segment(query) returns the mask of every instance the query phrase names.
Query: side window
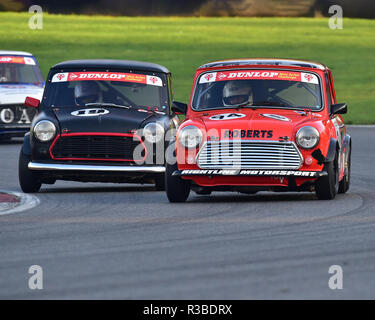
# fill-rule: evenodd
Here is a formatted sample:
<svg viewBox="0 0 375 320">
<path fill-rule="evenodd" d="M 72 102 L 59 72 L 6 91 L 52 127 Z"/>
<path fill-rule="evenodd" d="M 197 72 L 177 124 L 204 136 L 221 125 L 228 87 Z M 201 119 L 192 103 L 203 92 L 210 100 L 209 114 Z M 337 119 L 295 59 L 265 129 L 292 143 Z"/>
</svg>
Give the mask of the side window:
<svg viewBox="0 0 375 320">
<path fill-rule="evenodd" d="M 325 77 L 326 92 L 328 103 L 328 107 L 330 108 L 332 103 L 332 99 L 330 87 L 330 83 L 329 78 L 326 72 Z"/>
</svg>

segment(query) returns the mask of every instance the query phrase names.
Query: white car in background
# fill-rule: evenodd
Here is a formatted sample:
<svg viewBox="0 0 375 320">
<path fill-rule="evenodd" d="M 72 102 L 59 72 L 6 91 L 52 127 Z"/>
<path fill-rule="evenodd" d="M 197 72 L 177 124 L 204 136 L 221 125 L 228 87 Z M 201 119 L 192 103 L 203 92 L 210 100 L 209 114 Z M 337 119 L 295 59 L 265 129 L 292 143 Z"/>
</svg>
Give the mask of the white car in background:
<svg viewBox="0 0 375 320">
<path fill-rule="evenodd" d="M 0 51 L 0 140 L 4 140 L 13 137 L 22 136 L 29 131 L 31 123 L 36 112 L 33 108 L 28 108 L 24 106 L 25 98 L 28 96 L 41 100 L 45 84 L 38 62 L 32 54 L 26 52 L 14 51 Z"/>
</svg>

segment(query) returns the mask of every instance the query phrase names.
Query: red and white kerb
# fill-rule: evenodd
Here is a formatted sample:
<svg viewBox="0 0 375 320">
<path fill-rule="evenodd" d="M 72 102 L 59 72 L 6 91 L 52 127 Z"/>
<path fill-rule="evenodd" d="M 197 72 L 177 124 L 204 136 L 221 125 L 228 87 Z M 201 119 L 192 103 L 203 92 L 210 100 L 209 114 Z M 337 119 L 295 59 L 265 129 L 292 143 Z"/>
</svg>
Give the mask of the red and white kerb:
<svg viewBox="0 0 375 320">
<path fill-rule="evenodd" d="M 0 56 L 0 64 L 3 63 L 23 64 L 30 65 L 34 65 L 36 64 L 34 59 L 29 57 L 11 56 Z"/>
<path fill-rule="evenodd" d="M 160 77 L 140 74 L 127 73 L 109 72 L 66 72 L 64 73 L 58 73 L 53 76 L 52 81 L 53 82 L 81 81 L 97 80 L 102 81 L 111 81 L 130 82 L 139 83 L 157 86 L 164 86 Z"/>
<path fill-rule="evenodd" d="M 315 84 L 319 84 L 319 81 L 316 75 L 310 73 L 269 70 L 271 71 L 261 70 L 237 70 L 235 71 L 228 71 L 207 73 L 203 74 L 200 78 L 199 83 L 205 83 L 221 81 L 234 80 L 247 80 L 251 79 L 258 80 L 285 80 L 290 81 L 303 82 Z"/>
</svg>

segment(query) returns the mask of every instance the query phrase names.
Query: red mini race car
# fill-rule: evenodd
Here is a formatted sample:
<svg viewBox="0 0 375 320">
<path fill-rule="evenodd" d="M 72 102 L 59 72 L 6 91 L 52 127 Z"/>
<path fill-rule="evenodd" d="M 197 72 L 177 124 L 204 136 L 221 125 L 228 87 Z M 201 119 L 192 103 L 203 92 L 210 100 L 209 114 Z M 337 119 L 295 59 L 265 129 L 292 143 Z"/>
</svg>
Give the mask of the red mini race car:
<svg viewBox="0 0 375 320">
<path fill-rule="evenodd" d="M 234 191 L 250 194 L 260 191 L 315 191 L 318 199 L 333 199 L 337 193 L 344 193 L 349 189 L 350 177 L 351 139 L 347 133 L 341 114 L 347 113 L 347 105 L 343 103 L 337 104 L 331 70 L 324 65 L 307 61 L 264 59 L 247 59 L 245 60 L 228 60 L 209 63 L 198 68 L 196 72 L 191 96 L 185 119 L 178 128 L 175 140 L 170 143 L 166 172 L 166 187 L 168 199 L 172 202 L 184 202 L 188 197 L 191 189 L 198 194 L 209 194 L 213 191 Z"/>
</svg>

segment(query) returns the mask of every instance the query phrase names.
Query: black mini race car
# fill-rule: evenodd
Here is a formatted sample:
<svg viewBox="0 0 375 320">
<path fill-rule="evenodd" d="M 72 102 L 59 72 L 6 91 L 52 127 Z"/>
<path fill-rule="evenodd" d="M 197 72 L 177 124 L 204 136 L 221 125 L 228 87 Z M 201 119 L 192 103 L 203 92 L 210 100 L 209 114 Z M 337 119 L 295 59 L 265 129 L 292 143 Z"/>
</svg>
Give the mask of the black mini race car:
<svg viewBox="0 0 375 320">
<path fill-rule="evenodd" d="M 187 105 L 176 102 L 172 103 L 171 74 L 168 69 L 160 65 L 145 62 L 114 60 L 76 60 L 59 63 L 50 69 L 42 101 L 28 97 L 25 102 L 25 106 L 37 108 L 38 112 L 32 123 L 30 132 L 25 135 L 24 141 L 19 160 L 19 181 L 23 192 L 38 192 L 42 184 L 53 184 L 57 180 L 66 180 L 86 182 L 155 183 L 157 190 L 164 190 L 165 155 L 163 151 L 167 142 L 165 138 L 167 130 L 178 125 L 178 113 L 184 113 Z"/>
</svg>

